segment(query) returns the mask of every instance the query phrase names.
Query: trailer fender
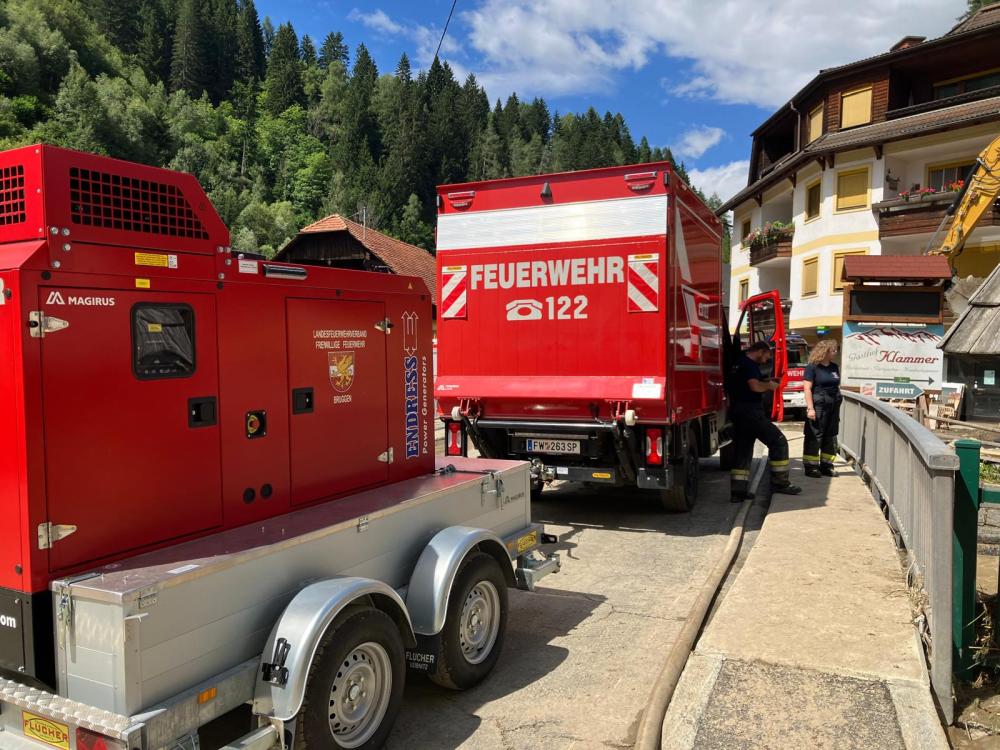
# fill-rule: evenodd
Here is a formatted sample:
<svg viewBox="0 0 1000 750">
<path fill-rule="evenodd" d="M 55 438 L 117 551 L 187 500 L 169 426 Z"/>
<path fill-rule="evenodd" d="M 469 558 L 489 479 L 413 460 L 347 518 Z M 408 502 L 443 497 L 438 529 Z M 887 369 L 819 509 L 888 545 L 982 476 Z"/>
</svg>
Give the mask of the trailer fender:
<svg viewBox="0 0 1000 750">
<path fill-rule="evenodd" d="M 286 722 L 291 721 L 298 713 L 302 705 L 308 675 L 320 641 L 330 625 L 355 603 L 374 606 L 390 615 L 397 622 L 406 647 L 415 646 L 415 638 L 406 606 L 397 592 L 382 581 L 357 577 L 341 577 L 315 582 L 302 589 L 287 606 L 274 626 L 263 651 L 261 668 L 257 673 L 253 704 L 255 714 Z"/>
<path fill-rule="evenodd" d="M 510 556 L 500 538 L 490 531 L 478 528 L 455 526 L 439 531 L 424 549 L 411 576 L 407 591 L 406 604 L 409 611 L 415 633 L 419 636 L 435 636 L 444 628 L 450 594 L 454 580 L 463 561 L 472 550 L 477 549 L 493 556 L 499 562 L 509 587 L 516 585 Z"/>
</svg>

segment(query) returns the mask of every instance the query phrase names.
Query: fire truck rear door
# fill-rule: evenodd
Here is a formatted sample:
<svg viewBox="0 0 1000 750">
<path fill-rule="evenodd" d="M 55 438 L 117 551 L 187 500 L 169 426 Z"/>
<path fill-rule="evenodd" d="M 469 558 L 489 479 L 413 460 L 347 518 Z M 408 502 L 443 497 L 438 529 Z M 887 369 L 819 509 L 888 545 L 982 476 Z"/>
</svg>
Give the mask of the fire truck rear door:
<svg viewBox="0 0 1000 750">
<path fill-rule="evenodd" d="M 292 299 L 287 302 L 289 375 L 291 394 L 291 501 L 293 505 L 308 503 L 386 481 L 388 477 L 388 445 L 386 371 L 386 334 L 378 326 L 385 320 L 385 306 L 382 302 Z"/>
<path fill-rule="evenodd" d="M 48 287 L 40 289 L 40 308 L 45 317 L 35 329 L 46 331 L 41 339 L 48 523 L 77 527 L 75 532 L 50 544 L 50 567 L 53 571 L 217 526 L 222 522 L 216 314 L 212 295 Z"/>
<path fill-rule="evenodd" d="M 782 386 L 773 394 L 771 419 L 781 421 L 784 416 L 783 391 L 787 378 L 788 365 L 785 322 L 781 298 L 776 290 L 761 293 L 746 300 L 741 305 L 742 313 L 735 332 L 737 337 L 743 329 L 744 320 L 748 321 L 748 338 L 746 346 L 762 341 L 770 344 L 773 351 L 771 376 L 779 381 Z"/>
</svg>

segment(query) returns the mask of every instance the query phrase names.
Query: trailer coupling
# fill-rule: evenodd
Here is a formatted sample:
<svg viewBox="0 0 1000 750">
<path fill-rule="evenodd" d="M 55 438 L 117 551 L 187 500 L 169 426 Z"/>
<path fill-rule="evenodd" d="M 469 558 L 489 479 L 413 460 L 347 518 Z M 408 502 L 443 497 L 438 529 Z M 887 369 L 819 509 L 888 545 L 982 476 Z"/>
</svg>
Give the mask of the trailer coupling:
<svg viewBox="0 0 1000 750">
<path fill-rule="evenodd" d="M 556 479 L 556 471 L 555 467 L 544 465 L 540 458 L 534 457 L 531 459 L 530 474 L 532 482 L 536 484 L 541 483 L 550 483 Z"/>
</svg>

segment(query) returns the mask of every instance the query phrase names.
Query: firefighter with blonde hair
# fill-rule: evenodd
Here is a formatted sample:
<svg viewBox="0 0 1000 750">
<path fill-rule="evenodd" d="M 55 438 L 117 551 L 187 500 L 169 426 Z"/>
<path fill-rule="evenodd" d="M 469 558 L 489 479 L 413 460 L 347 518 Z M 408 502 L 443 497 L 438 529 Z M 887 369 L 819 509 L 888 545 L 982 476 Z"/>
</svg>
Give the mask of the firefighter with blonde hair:
<svg viewBox="0 0 1000 750">
<path fill-rule="evenodd" d="M 804 393 L 807 409 L 807 417 L 804 427 L 803 458 L 806 476 L 817 478 L 823 476 L 834 476 L 834 462 L 837 457 L 840 407 L 842 399 L 839 368 L 834 359 L 838 352 L 838 345 L 834 340 L 825 339 L 818 342 L 811 351 L 804 375 Z"/>
</svg>

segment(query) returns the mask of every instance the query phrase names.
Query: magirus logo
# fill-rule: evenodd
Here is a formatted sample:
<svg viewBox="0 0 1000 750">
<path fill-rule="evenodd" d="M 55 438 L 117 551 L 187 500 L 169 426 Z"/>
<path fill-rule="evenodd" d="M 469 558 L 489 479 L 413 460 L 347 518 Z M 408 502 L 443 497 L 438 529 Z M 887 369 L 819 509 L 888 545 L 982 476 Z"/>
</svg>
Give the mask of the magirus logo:
<svg viewBox="0 0 1000 750">
<path fill-rule="evenodd" d="M 96 306 L 113 307 L 117 303 L 114 297 L 64 295 L 58 290 L 52 290 L 49 294 L 46 301 L 46 305 Z"/>
</svg>

